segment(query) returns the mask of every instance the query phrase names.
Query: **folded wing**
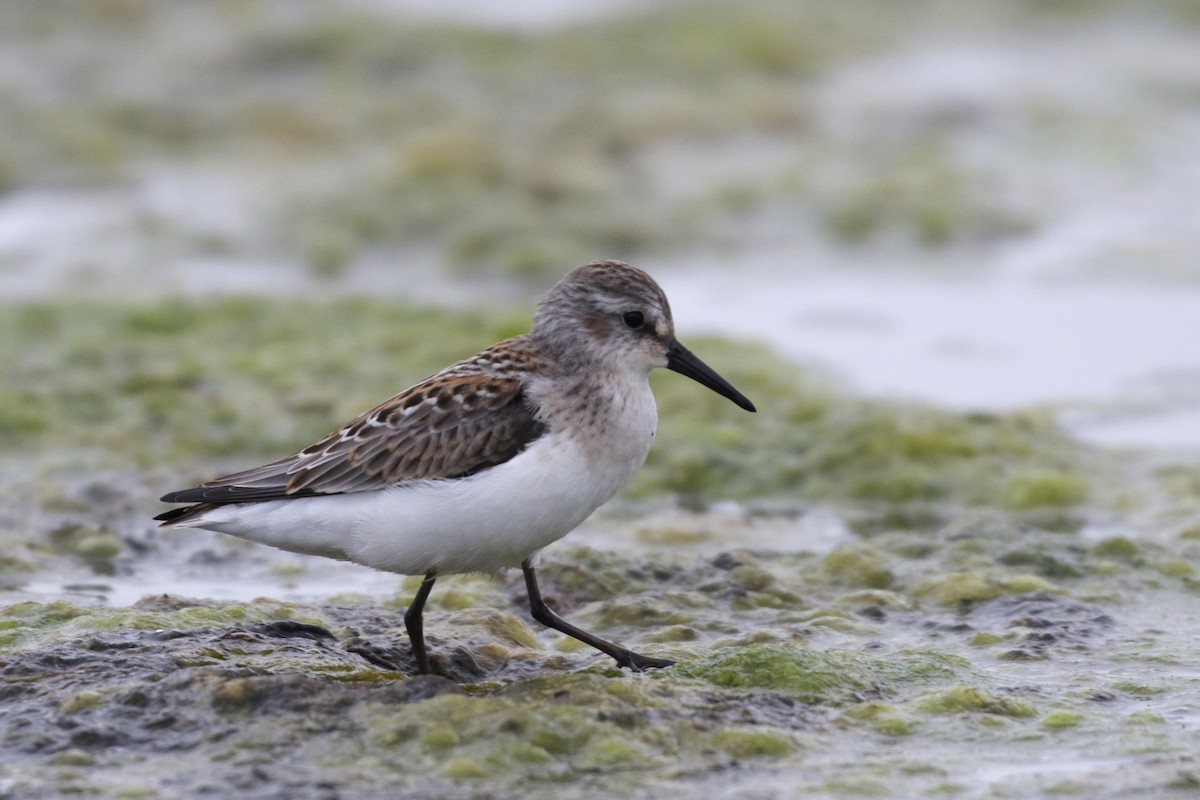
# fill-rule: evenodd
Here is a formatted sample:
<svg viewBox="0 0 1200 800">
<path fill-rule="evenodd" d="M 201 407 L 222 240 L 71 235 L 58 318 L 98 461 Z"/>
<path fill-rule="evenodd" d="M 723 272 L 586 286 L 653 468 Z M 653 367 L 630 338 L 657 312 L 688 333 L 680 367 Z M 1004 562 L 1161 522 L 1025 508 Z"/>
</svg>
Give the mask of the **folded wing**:
<svg viewBox="0 0 1200 800">
<path fill-rule="evenodd" d="M 523 389 L 520 370 L 501 377 L 487 369 L 486 351 L 474 359 L 458 364 L 394 397 L 294 455 L 161 497 L 164 502 L 209 505 L 272 500 L 375 490 L 408 480 L 461 478 L 510 460 L 546 431 Z M 198 505 L 166 512 L 156 518 L 170 524 L 201 510 Z"/>
</svg>

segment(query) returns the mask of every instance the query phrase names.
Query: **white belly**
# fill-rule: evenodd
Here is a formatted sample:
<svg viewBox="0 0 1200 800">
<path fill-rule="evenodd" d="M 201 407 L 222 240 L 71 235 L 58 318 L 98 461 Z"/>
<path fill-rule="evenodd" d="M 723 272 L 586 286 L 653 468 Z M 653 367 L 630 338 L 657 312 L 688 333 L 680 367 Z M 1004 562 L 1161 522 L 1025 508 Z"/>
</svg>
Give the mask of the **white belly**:
<svg viewBox="0 0 1200 800">
<path fill-rule="evenodd" d="M 400 574 L 491 572 L 518 565 L 545 546 L 567 534 L 620 489 L 643 462 L 652 442 L 653 416 L 649 426 L 639 425 L 608 447 L 585 446 L 560 432 L 546 435 L 508 462 L 463 479 L 409 482 L 384 490 L 219 506 L 187 525 L 223 532 L 291 551 L 341 559 Z"/>
</svg>

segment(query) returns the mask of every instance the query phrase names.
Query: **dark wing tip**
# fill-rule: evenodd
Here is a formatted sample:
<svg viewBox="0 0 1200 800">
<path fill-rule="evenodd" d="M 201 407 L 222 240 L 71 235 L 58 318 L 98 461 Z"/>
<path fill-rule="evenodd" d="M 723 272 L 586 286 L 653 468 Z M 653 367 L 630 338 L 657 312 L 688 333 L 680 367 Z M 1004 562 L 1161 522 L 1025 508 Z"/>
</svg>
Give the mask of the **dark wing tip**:
<svg viewBox="0 0 1200 800">
<path fill-rule="evenodd" d="M 176 521 L 189 514 L 194 510 L 195 506 L 189 506 L 172 509 L 153 517 L 153 520 L 161 522 L 165 524 Z"/>
<path fill-rule="evenodd" d="M 297 498 L 321 493 L 312 488 L 307 487 L 289 491 L 286 486 L 262 486 L 226 485 L 224 486 L 203 486 L 168 493 L 160 498 L 161 502 L 174 503 L 191 503 L 224 504 Z"/>
<path fill-rule="evenodd" d="M 266 488 L 235 486 L 201 486 L 172 492 L 162 496 L 161 501 L 171 503 L 187 503 L 187 505 L 163 512 L 153 518 L 165 527 L 199 515 L 219 505 L 246 502 L 252 502 L 308 495 L 310 491 L 302 490 L 289 495 L 284 490 L 272 487 Z"/>
<path fill-rule="evenodd" d="M 203 498 L 195 496 L 203 490 L 199 488 L 192 488 L 194 489 L 181 490 L 170 492 L 164 495 L 159 498 L 161 502 L 171 503 L 190 502 L 197 502 Z"/>
</svg>

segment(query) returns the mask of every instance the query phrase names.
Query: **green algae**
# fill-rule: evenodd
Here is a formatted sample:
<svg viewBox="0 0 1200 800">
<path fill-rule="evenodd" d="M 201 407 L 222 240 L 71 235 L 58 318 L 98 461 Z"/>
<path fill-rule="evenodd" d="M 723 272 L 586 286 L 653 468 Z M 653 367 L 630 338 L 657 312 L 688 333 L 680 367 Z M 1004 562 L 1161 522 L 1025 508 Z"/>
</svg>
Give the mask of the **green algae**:
<svg viewBox="0 0 1200 800">
<path fill-rule="evenodd" d="M 982 647 L 1003 643 L 1011 640 L 1017 634 L 1010 632 L 1001 634 L 990 632 L 981 631 L 972 635 L 970 642 L 973 646 Z"/>
<path fill-rule="evenodd" d="M 1038 471 L 1014 475 L 1009 480 L 1005 497 L 1006 504 L 1010 507 L 1019 510 L 1049 506 L 1067 506 L 1081 504 L 1086 498 L 1088 489 L 1085 480 L 1079 476 L 1057 472 Z"/>
<path fill-rule="evenodd" d="M 457 757 L 444 761 L 438 768 L 439 773 L 449 778 L 456 779 L 480 779 L 488 777 L 492 772 L 489 766 L 474 759 L 466 757 Z"/>
<path fill-rule="evenodd" d="M 0 442 L 19 442 L 22 438 L 35 435 L 48 429 L 53 421 L 52 413 L 40 400 L 37 394 L 31 391 L 15 391 L 3 388 L 0 392 Z"/>
<path fill-rule="evenodd" d="M 1027 574 L 990 575 L 977 573 L 952 573 L 927 578 L 914 588 L 914 596 L 931 600 L 939 605 L 963 609 L 968 609 L 1006 595 L 1019 595 L 1037 592 L 1060 592 L 1060 588 L 1039 576 Z"/>
<path fill-rule="evenodd" d="M 1182 540 L 1200 540 L 1200 522 L 1184 528 L 1177 533 L 1177 537 Z"/>
<path fill-rule="evenodd" d="M 748 592 L 761 592 L 771 587 L 775 580 L 775 576 L 755 563 L 742 563 L 729 572 L 729 582 Z"/>
<path fill-rule="evenodd" d="M 662 627 L 687 624 L 694 619 L 696 610 L 707 605 L 703 600 L 689 595 L 685 597 L 669 598 L 657 598 L 641 597 L 616 599 L 599 603 L 581 613 L 580 618 L 592 620 L 598 625 L 607 629 L 624 628 Z"/>
<path fill-rule="evenodd" d="M 821 566 L 836 582 L 873 589 L 885 589 L 894 581 L 894 572 L 887 565 L 886 556 L 870 546 L 864 545 L 839 545 L 825 557 Z"/>
<path fill-rule="evenodd" d="M 294 619 L 299 616 L 295 606 L 275 601 L 261 601 L 250 603 L 176 599 L 168 601 L 169 609 L 150 609 L 157 605 L 163 605 L 163 599 L 155 597 L 146 603 L 147 608 L 136 605 L 128 608 L 90 607 L 77 606 L 66 601 L 43 603 L 28 601 L 11 605 L 0 610 L 3 626 L 0 630 L 0 647 L 7 651 L 35 647 L 48 640 L 66 635 L 77 636 L 114 630 L 154 631 L 242 623 L 259 623 Z"/>
<path fill-rule="evenodd" d="M 724 435 L 724 423 L 715 428 L 712 420 L 722 420 L 721 398 L 697 397 L 671 376 L 653 376 L 662 419 L 657 445 L 630 492 L 635 496 L 666 490 L 689 496 L 758 496 L 787 491 L 816 499 L 877 500 L 895 504 L 953 500 L 972 504 L 1008 507 L 1012 501 L 1006 481 L 1020 482 L 1022 476 L 1039 475 L 1066 462 L 1081 464 L 1076 482 L 1095 474 L 1095 465 L 1084 470 L 1078 445 L 1067 440 L 1048 419 L 1029 415 L 965 415 L 849 397 L 794 367 L 772 366 L 769 352 L 722 355 L 728 343 L 705 341 L 690 345 L 759 402 L 761 412 L 749 420 L 737 420 L 740 433 L 718 447 L 706 448 L 704 440 Z M 1063 491 L 1053 498 L 1065 508 L 1086 498 Z M 709 414 L 703 423 L 693 424 L 697 409 Z"/>
<path fill-rule="evenodd" d="M 867 694 L 879 693 L 881 687 L 872 668 L 871 660 L 848 652 L 808 650 L 759 645 L 728 652 L 718 651 L 708 657 L 679 665 L 676 670 L 683 676 L 697 678 L 725 688 L 760 688 L 787 691 L 809 702 L 843 704 Z"/>
<path fill-rule="evenodd" d="M 1069 560 L 1054 553 L 1044 546 L 1036 545 L 1030 547 L 1020 547 L 1003 553 L 998 560 L 1005 565 L 1017 567 L 1031 567 L 1042 577 L 1050 579 L 1062 579 L 1077 578 L 1083 575 L 1081 549 L 1073 545 L 1069 553 Z"/>
<path fill-rule="evenodd" d="M 63 700 L 59 704 L 58 709 L 59 713 L 65 716 L 69 716 L 98 707 L 106 700 L 102 693 L 90 690 L 83 690 L 70 697 Z"/>
<path fill-rule="evenodd" d="M 78 748 L 72 748 L 55 754 L 52 759 L 52 763 L 57 766 L 78 767 L 88 767 L 96 765 L 96 759 L 90 754 Z"/>
<path fill-rule="evenodd" d="M 50 530 L 47 535 L 52 546 L 59 551 L 77 556 L 89 562 L 108 562 L 122 552 L 123 544 L 115 531 L 107 528 L 73 524 L 69 524 Z"/>
<path fill-rule="evenodd" d="M 437 728 L 423 732 L 420 737 L 421 744 L 426 747 L 438 750 L 443 750 L 458 745 L 461 741 L 459 736 L 449 727 Z"/>
<path fill-rule="evenodd" d="M 986 576 L 970 573 L 956 573 L 928 579 L 914 591 L 917 596 L 930 599 L 941 605 L 955 607 L 968 607 L 986 602 L 1001 596 L 1004 592 L 999 582 Z"/>
<path fill-rule="evenodd" d="M 845 610 L 820 607 L 797 614 L 792 618 L 810 625 L 824 627 L 849 632 L 857 632 L 862 630 L 862 624 L 855 616 Z M 783 604 L 772 604 L 760 603 L 754 605 L 758 607 L 764 606 L 778 608 Z M 734 607 L 739 607 L 735 602 Z"/>
<path fill-rule="evenodd" d="M 415 773 L 432 763 L 441 774 L 462 778 L 482 777 L 481 768 L 488 775 L 520 774 L 549 775 L 567 763 L 586 771 L 618 770 L 645 766 L 652 757 L 653 734 L 639 727 L 632 738 L 614 723 L 597 721 L 594 714 L 575 710 L 569 689 L 555 689 L 566 704 L 528 697 L 520 701 L 505 697 L 473 697 L 445 695 L 399 709 L 395 718 L 383 723 L 374 735 L 383 745 L 413 756 L 411 768 Z"/>
<path fill-rule="evenodd" d="M 994 188 L 1001 176 L 959 163 L 948 149 L 919 140 L 896 152 L 891 149 L 865 156 L 872 165 L 860 182 L 838 185 L 825 199 L 822 215 L 825 226 L 833 236 L 847 243 L 859 243 L 898 231 L 927 248 L 945 246 L 957 241 L 989 239 L 1029 231 L 1033 226 L 1033 218 L 999 202 Z"/>
<path fill-rule="evenodd" d="M 960 656 L 926 648 L 906 648 L 895 653 L 882 664 L 881 672 L 891 681 L 897 684 L 908 686 L 920 686 L 976 678 L 975 669 L 970 661 Z"/>
<path fill-rule="evenodd" d="M 893 793 L 892 787 L 883 781 L 875 778 L 850 776 L 831 778 L 823 782 L 819 788 L 824 791 L 837 796 L 854 797 L 890 797 Z"/>
<path fill-rule="evenodd" d="M 642 637 L 644 641 L 666 643 L 692 642 L 700 640 L 701 636 L 698 630 L 692 627 L 684 625 L 671 625 Z"/>
<path fill-rule="evenodd" d="M 901 691 L 899 687 L 926 684 L 969 674 L 969 666 L 964 660 L 936 652 L 912 650 L 898 652 L 885 659 L 867 657 L 857 653 L 834 649 L 818 650 L 786 645 L 752 644 L 729 651 L 720 648 L 707 656 L 677 665 L 675 672 L 684 677 L 699 679 L 724 688 L 767 689 L 786 692 L 808 703 L 841 706 Z"/>
<path fill-rule="evenodd" d="M 1025 574 L 1009 575 L 1000 580 L 1000 585 L 1005 593 L 1017 595 L 1030 594 L 1040 592 L 1062 592 L 1061 588 L 1054 584 L 1047 581 L 1039 576 Z"/>
<path fill-rule="evenodd" d="M 1074 727 L 1082 722 L 1085 718 L 1083 714 L 1079 712 L 1065 709 L 1060 709 L 1051 712 L 1045 715 L 1042 720 L 1042 726 L 1051 730 L 1059 730 Z"/>
<path fill-rule="evenodd" d="M 874 607 L 884 609 L 911 610 L 911 603 L 904 595 L 893 591 L 871 590 L 860 590 L 841 595 L 837 599 L 837 604 L 858 607 Z"/>
<path fill-rule="evenodd" d="M 869 701 L 852 706 L 843 711 L 843 716 L 847 719 L 867 722 L 879 733 L 889 736 L 904 736 L 913 732 L 916 724 L 914 720 L 895 705 L 882 701 Z"/>
<path fill-rule="evenodd" d="M 1197 571 L 1196 567 L 1189 561 L 1179 558 L 1170 558 L 1154 567 L 1165 577 L 1189 580 L 1193 579 L 1196 575 Z"/>
<path fill-rule="evenodd" d="M 575 766 L 584 771 L 623 770 L 633 768 L 643 768 L 651 762 L 645 747 L 636 742 L 631 742 L 626 735 L 612 735 L 592 738 L 579 752 L 574 759 Z"/>
<path fill-rule="evenodd" d="M 1113 536 L 1104 539 L 1096 543 L 1091 549 L 1092 554 L 1104 558 L 1113 558 L 1123 561 L 1132 561 L 1140 557 L 1139 552 L 1139 545 L 1125 536 Z"/>
<path fill-rule="evenodd" d="M 328 303 L 281 303 L 241 298 L 204 303 L 168 303 L 158 307 L 86 305 L 30 306 L 0 315 L 0 361 L 6 372 L 38 386 L 38 403 L 52 415 L 56 424 L 25 434 L 13 444 L 36 451 L 69 442 L 75 447 L 101 449 L 116 445 L 145 463 L 167 458 L 276 453 L 323 434 L 340 420 L 372 406 L 405 386 L 395 375 L 407 362 L 411 381 L 514 331 L 504 318 L 482 323 L 478 317 L 352 299 Z M 435 318 L 448 333 L 434 338 L 425 335 Z M 337 338 L 320 335 L 321 347 L 313 335 L 322 330 L 338 330 Z M 60 365 L 62 371 L 47 372 L 47 364 Z"/>
<path fill-rule="evenodd" d="M 1112 683 L 1111 686 L 1115 690 L 1135 696 L 1142 697 L 1147 697 L 1161 694 L 1167 690 L 1164 686 L 1125 680 Z"/>
<path fill-rule="evenodd" d="M 1003 717 L 1023 718 L 1036 716 L 1037 711 L 1034 705 L 1026 701 L 1015 698 L 999 696 L 978 687 L 963 685 L 959 685 L 924 696 L 915 702 L 915 707 L 922 711 L 938 714 L 957 714 L 971 712 L 978 712 Z"/>
<path fill-rule="evenodd" d="M 713 736 L 713 745 L 735 758 L 741 759 L 756 758 L 776 758 L 790 754 L 798 748 L 794 737 L 785 731 L 774 730 L 764 726 L 757 726 L 750 728 L 731 728 L 720 731 Z"/>
</svg>

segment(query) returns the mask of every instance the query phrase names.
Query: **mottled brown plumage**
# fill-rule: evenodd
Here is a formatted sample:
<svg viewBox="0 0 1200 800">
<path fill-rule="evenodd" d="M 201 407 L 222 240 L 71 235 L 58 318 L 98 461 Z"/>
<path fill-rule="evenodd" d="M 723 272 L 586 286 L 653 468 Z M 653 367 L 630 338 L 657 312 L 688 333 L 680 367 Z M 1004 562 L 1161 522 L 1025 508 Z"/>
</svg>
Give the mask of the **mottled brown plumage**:
<svg viewBox="0 0 1200 800">
<path fill-rule="evenodd" d="M 547 429 L 523 390 L 521 377 L 540 366 L 540 357 L 526 334 L 503 341 L 464 361 L 458 362 L 368 411 L 336 431 L 291 456 L 163 496 L 163 501 L 199 504 L 163 513 L 155 519 L 173 523 L 216 504 L 250 502 L 296 497 L 377 490 L 407 480 L 463 477 L 511 459 Z"/>
</svg>

